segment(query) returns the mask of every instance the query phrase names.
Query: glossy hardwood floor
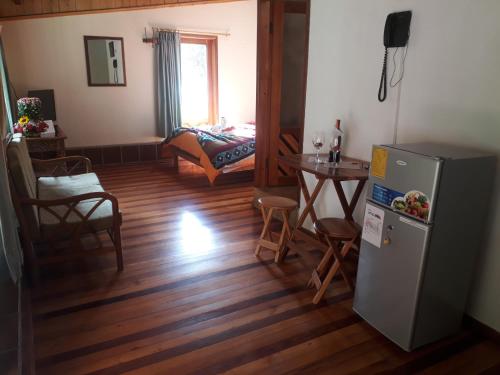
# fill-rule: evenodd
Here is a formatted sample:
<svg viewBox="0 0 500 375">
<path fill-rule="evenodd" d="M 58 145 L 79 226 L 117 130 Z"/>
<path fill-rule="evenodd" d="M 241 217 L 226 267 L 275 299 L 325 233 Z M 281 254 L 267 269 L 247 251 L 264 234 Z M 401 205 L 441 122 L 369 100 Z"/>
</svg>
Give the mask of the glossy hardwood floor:
<svg viewBox="0 0 500 375">
<path fill-rule="evenodd" d="M 271 252 L 263 251 L 261 259 L 254 258 L 253 252 L 262 223 L 258 212 L 252 208 L 252 183 L 234 183 L 211 188 L 197 167 L 182 163 L 179 175 L 169 168 L 157 165 L 123 166 L 97 170 L 104 186 L 118 197 L 124 220 L 123 231 L 125 271 L 119 275 L 116 271 L 114 255 L 110 253 L 73 262 L 49 264 L 44 267 L 42 284 L 33 294 L 36 368 L 38 374 L 216 374 L 220 373 L 247 374 L 366 374 L 387 371 L 395 373 L 453 373 L 457 374 L 500 373 L 500 347 L 468 329 L 456 336 L 412 353 L 405 353 L 363 322 L 351 309 L 352 297 L 342 279 L 336 279 L 329 290 L 325 302 L 317 306 L 311 304 L 313 292 L 305 287 L 312 267 L 292 253 L 283 265 L 273 264 Z"/>
</svg>

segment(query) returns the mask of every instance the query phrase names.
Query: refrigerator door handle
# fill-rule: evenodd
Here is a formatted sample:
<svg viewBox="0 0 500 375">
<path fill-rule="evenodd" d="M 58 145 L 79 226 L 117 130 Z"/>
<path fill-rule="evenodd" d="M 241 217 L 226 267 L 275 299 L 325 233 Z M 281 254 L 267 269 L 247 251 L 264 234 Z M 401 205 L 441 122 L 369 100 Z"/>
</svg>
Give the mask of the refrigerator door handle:
<svg viewBox="0 0 500 375">
<path fill-rule="evenodd" d="M 384 245 L 388 245 L 391 244 L 392 240 L 391 239 L 391 233 L 392 231 L 395 227 L 392 225 L 388 225 L 386 229 L 385 237 L 384 238 L 383 243 Z"/>
</svg>

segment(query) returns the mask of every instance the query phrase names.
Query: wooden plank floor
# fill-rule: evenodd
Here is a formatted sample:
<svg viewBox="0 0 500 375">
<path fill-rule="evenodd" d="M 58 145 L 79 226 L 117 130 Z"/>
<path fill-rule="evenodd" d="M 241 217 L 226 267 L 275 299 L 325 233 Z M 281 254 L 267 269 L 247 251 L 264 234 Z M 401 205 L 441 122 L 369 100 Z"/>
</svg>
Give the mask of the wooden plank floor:
<svg viewBox="0 0 500 375">
<path fill-rule="evenodd" d="M 273 264 L 271 252 L 263 251 L 261 260 L 253 255 L 262 219 L 251 205 L 253 189 L 250 183 L 235 183 L 211 188 L 197 167 L 181 164 L 180 173 L 161 165 L 122 166 L 97 170 L 104 187 L 118 197 L 124 220 L 123 231 L 125 269 L 121 274 L 116 273 L 114 254 L 89 257 L 79 261 L 45 265 L 41 286 L 32 293 L 37 374 L 223 374 L 362 374 L 382 372 L 443 374 L 500 373 L 499 346 L 466 329 L 459 335 L 411 353 L 405 353 L 363 322 L 351 309 L 352 295 L 340 278 L 335 280 L 328 292 L 326 302 L 316 306 L 311 303 L 313 292 L 305 287 L 311 270 L 301 257 L 291 254 L 284 265 Z"/>
</svg>

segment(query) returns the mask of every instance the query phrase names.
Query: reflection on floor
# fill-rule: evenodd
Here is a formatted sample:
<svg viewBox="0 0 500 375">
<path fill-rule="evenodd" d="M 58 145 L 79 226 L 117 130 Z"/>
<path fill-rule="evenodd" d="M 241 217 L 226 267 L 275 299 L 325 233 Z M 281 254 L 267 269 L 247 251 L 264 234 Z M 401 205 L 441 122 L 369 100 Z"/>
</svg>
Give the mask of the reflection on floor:
<svg viewBox="0 0 500 375">
<path fill-rule="evenodd" d="M 261 260 L 254 257 L 255 242 L 262 225 L 260 215 L 251 206 L 253 187 L 248 183 L 236 183 L 210 187 L 204 175 L 195 166 L 182 164 L 179 175 L 167 167 L 155 165 L 122 166 L 97 170 L 104 186 L 118 197 L 124 220 L 123 228 L 125 271 L 117 275 L 113 254 L 86 258 L 77 262 L 44 266 L 42 286 L 33 295 L 36 359 L 38 374 L 117 374 L 128 372 L 143 374 L 212 374 L 226 372 L 238 374 L 277 374 L 286 373 L 315 374 L 370 373 L 387 370 L 405 373 L 423 370 L 429 373 L 455 372 L 474 373 L 500 365 L 499 347 L 468 330 L 457 336 L 410 354 L 403 352 L 359 319 L 351 310 L 352 296 L 341 279 L 334 280 L 325 302 L 316 307 L 311 303 L 313 292 L 305 287 L 312 269 L 300 257 L 292 254 L 283 265 L 273 264 L 271 252 L 263 251 Z"/>
</svg>

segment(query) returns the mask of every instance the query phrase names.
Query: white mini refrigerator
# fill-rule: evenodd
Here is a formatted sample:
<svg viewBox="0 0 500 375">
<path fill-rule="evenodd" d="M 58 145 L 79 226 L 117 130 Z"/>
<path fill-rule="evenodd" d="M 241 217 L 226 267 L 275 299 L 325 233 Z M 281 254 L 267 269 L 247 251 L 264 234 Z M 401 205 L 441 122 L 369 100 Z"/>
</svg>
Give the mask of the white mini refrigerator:
<svg viewBox="0 0 500 375">
<path fill-rule="evenodd" d="M 484 228 L 487 218 L 497 161 L 494 156 L 456 147 L 428 143 L 373 146 L 373 148 L 353 309 L 370 324 L 402 348 L 408 351 L 459 331 L 470 285 L 476 271 L 475 262 L 478 252 L 484 244 Z"/>
</svg>

